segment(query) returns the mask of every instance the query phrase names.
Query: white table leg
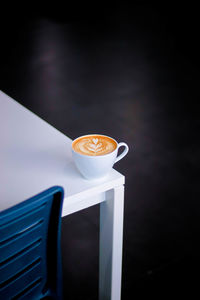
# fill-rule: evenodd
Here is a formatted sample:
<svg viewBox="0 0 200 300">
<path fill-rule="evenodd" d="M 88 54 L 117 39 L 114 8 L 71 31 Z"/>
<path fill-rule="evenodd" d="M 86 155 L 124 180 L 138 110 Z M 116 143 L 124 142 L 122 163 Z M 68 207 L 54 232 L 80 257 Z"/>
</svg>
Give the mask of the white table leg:
<svg viewBox="0 0 200 300">
<path fill-rule="evenodd" d="M 108 200 L 105 201 L 100 204 L 100 244 L 99 277 L 99 300 L 120 300 L 121 296 L 121 285 L 122 263 L 122 254 L 123 232 L 123 220 L 124 198 L 124 186 L 122 185 L 110 191 Z"/>
</svg>

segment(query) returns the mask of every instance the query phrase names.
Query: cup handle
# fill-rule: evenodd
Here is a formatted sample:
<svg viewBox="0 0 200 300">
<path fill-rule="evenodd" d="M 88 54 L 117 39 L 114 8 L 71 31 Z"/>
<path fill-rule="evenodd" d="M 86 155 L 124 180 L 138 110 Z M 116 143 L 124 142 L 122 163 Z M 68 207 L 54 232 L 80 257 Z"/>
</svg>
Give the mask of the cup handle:
<svg viewBox="0 0 200 300">
<path fill-rule="evenodd" d="M 122 159 L 128 152 L 129 150 L 129 148 L 127 144 L 123 142 L 122 142 L 118 144 L 118 149 L 122 146 L 126 147 L 125 148 L 123 152 L 118 156 L 116 157 L 115 162 L 115 163 Z"/>
</svg>

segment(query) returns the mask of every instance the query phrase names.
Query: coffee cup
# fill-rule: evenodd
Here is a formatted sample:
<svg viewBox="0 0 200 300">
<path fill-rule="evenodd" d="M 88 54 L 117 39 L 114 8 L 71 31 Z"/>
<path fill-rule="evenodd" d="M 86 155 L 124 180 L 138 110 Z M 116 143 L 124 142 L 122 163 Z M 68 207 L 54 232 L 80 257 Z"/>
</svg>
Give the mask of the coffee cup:
<svg viewBox="0 0 200 300">
<path fill-rule="evenodd" d="M 118 143 L 116 140 L 108 136 L 99 134 L 91 134 L 87 135 L 81 136 L 75 139 L 72 143 L 72 156 L 74 161 L 77 168 L 84 177 L 89 180 L 94 180 L 98 179 L 103 178 L 108 175 L 112 168 L 115 163 L 123 158 L 128 152 L 129 148 L 127 144 L 123 142 Z M 118 156 L 118 149 L 121 147 L 125 147 L 124 151 Z"/>
</svg>

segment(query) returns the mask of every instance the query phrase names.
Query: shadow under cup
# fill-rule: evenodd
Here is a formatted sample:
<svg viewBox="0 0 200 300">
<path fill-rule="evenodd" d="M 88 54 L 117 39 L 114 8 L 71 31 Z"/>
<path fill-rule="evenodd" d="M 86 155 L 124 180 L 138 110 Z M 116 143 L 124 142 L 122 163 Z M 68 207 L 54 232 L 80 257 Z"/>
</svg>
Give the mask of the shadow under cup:
<svg viewBox="0 0 200 300">
<path fill-rule="evenodd" d="M 76 166 L 79 171 L 86 179 L 90 180 L 94 180 L 103 178 L 107 176 L 111 170 L 114 164 L 121 159 L 127 154 L 129 149 L 127 143 L 119 143 L 114 139 L 110 137 L 104 135 L 96 134 L 92 134 L 90 135 L 86 135 L 79 137 L 72 142 L 72 156 Z M 77 143 L 82 142 L 83 140 L 87 143 L 87 147 L 86 154 L 82 154 L 85 152 L 80 151 L 77 147 Z M 111 145 L 110 152 L 102 151 L 102 153 L 100 149 L 100 145 L 104 142 Z M 118 150 L 121 145 L 125 147 L 124 151 L 117 157 Z M 106 146 L 109 148 L 109 145 Z"/>
</svg>

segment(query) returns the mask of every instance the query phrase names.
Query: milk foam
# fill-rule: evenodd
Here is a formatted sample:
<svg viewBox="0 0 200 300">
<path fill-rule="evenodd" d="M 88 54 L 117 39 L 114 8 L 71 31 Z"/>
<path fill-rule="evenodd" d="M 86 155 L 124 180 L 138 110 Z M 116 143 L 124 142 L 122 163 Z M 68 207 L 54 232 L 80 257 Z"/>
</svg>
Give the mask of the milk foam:
<svg viewBox="0 0 200 300">
<path fill-rule="evenodd" d="M 99 136 L 87 136 L 79 139 L 74 143 L 73 147 L 75 151 L 81 154 L 92 156 L 104 155 L 110 153 L 116 149 L 116 143 L 111 139 L 107 137 Z"/>
</svg>

